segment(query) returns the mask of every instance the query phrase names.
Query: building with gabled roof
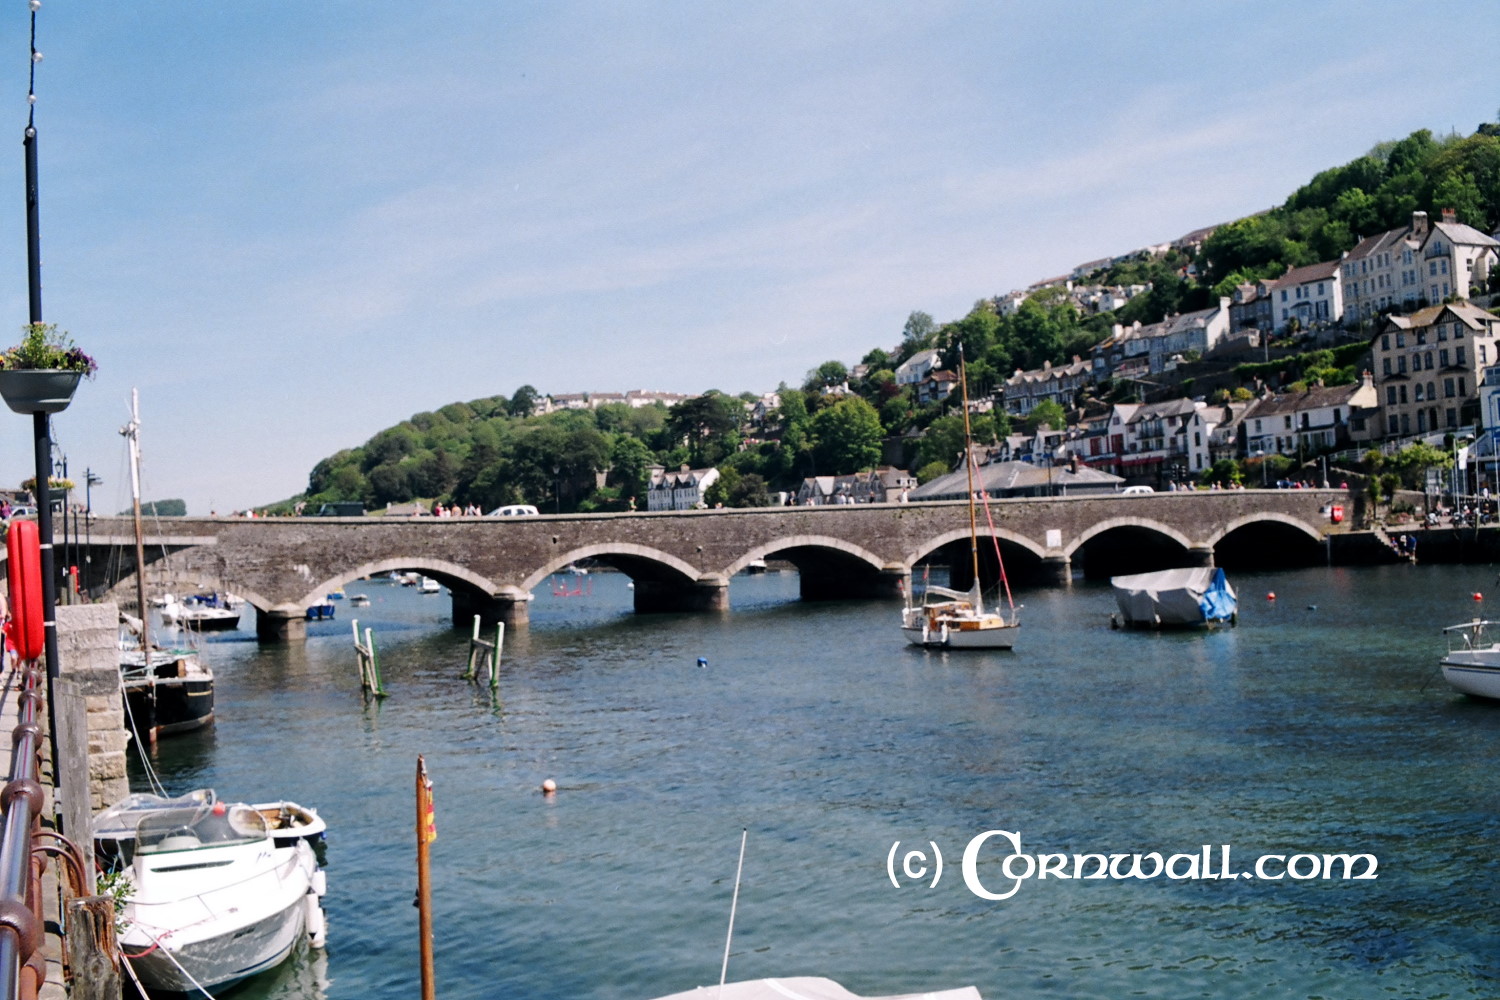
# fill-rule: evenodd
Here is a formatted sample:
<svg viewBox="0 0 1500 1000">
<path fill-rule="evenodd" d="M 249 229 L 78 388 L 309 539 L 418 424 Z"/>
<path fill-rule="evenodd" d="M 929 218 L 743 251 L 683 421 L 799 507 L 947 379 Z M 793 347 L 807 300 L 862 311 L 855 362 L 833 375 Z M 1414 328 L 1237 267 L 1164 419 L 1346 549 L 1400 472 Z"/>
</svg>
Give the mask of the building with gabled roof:
<svg viewBox="0 0 1500 1000">
<path fill-rule="evenodd" d="M 1305 330 L 1340 322 L 1343 316 L 1343 287 L 1339 279 L 1340 261 L 1335 260 L 1290 269 L 1270 285 L 1268 290 L 1274 312 L 1274 330 L 1285 330 L 1295 321 L 1300 328 Z"/>
<path fill-rule="evenodd" d="M 1499 360 L 1500 318 L 1466 302 L 1455 302 L 1427 307 L 1406 315 L 1389 316 L 1371 341 L 1375 382 L 1387 439 L 1455 429 L 1474 423 L 1478 415 L 1481 372 Z"/>
<path fill-rule="evenodd" d="M 1018 369 L 1000 387 L 1001 402 L 1006 412 L 1013 416 L 1026 416 L 1041 402 L 1050 400 L 1069 410 L 1079 389 L 1091 383 L 1093 379 L 1093 365 L 1075 355 L 1070 364 L 1053 366 L 1049 360 L 1042 368 L 1025 371 Z"/>
<path fill-rule="evenodd" d="M 1300 392 L 1266 393 L 1253 402 L 1243 415 L 1241 423 L 1247 456 L 1274 454 L 1310 456 L 1324 450 L 1368 444 L 1379 437 L 1378 398 L 1371 373 L 1366 372 L 1358 383 L 1335 386 L 1312 385 Z"/>
<path fill-rule="evenodd" d="M 1365 238 L 1340 260 L 1344 324 L 1351 326 L 1385 310 L 1435 304 L 1451 298 L 1468 298 L 1475 288 L 1482 290 L 1495 266 L 1500 266 L 1500 241 L 1458 221 L 1451 211 L 1445 210 L 1441 222 L 1430 226 L 1426 211 L 1413 211 L 1410 226 Z"/>
</svg>

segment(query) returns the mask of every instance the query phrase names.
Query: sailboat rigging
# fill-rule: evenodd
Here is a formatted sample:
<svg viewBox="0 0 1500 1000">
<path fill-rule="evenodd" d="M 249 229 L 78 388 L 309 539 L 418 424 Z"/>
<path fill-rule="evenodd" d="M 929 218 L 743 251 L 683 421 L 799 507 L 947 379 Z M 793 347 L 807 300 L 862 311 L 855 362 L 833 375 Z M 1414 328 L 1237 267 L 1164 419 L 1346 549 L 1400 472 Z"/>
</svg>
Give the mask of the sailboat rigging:
<svg viewBox="0 0 1500 1000">
<path fill-rule="evenodd" d="M 131 421 L 119 432 L 127 438 L 130 456 L 136 572 L 135 588 L 139 621 L 123 615 L 134 640 L 122 646 L 119 655 L 127 719 L 139 738 L 153 743 L 159 735 L 188 731 L 211 724 L 214 713 L 213 673 L 200 660 L 197 651 L 189 649 L 166 649 L 152 644 L 150 637 L 149 610 L 145 597 L 145 560 L 140 496 L 138 395 L 132 390 Z"/>
<path fill-rule="evenodd" d="M 975 464 L 964 358 L 961 343 L 959 349 L 959 371 L 964 427 L 964 459 L 967 476 L 967 496 L 970 536 L 971 588 L 963 591 L 929 585 L 925 587 L 921 603 L 913 603 L 910 595 L 902 613 L 902 632 L 911 644 L 924 647 L 970 649 L 1012 649 L 1015 630 L 1019 627 L 1018 608 L 1013 601 L 986 499 L 985 512 L 995 547 L 1007 608 L 986 607 L 982 591 L 979 563 L 977 493 L 974 483 Z"/>
</svg>

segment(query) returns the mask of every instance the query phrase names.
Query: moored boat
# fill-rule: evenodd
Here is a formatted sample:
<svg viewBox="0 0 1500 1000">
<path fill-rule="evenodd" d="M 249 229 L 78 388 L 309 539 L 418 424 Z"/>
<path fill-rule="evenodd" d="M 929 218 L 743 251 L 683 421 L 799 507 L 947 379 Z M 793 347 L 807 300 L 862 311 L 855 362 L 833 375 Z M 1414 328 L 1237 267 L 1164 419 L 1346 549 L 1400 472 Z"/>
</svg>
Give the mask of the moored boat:
<svg viewBox="0 0 1500 1000">
<path fill-rule="evenodd" d="M 921 603 L 913 603 L 908 592 L 908 602 L 902 610 L 901 631 L 910 644 L 931 648 L 1011 650 L 1019 623 L 1019 608 L 1012 600 L 998 541 L 994 540 L 996 557 L 1008 609 L 1003 612 L 997 604 L 986 608 L 982 592 L 978 551 L 977 508 L 979 497 L 974 484 L 975 458 L 970 425 L 965 365 L 959 344 L 959 374 L 964 423 L 964 462 L 966 470 L 972 585 L 968 591 L 931 586 L 925 587 Z"/>
<path fill-rule="evenodd" d="M 1444 633 L 1448 640 L 1448 651 L 1440 662 L 1440 667 L 1445 680 L 1456 690 L 1467 695 L 1489 699 L 1500 699 L 1500 642 L 1493 641 L 1486 634 L 1487 629 L 1500 623 L 1476 618 L 1467 623 L 1444 628 Z"/>
<path fill-rule="evenodd" d="M 1190 628 L 1216 624 L 1237 624 L 1237 596 L 1221 568 L 1212 567 L 1188 567 L 1112 577 L 1111 582 L 1121 618 L 1112 620 L 1133 628 Z"/>
<path fill-rule="evenodd" d="M 315 947 L 323 946 L 326 924 L 319 900 L 326 885 L 310 841 L 322 835 L 326 826 L 314 811 L 286 801 L 254 805 L 220 802 L 210 789 L 174 798 L 134 794 L 97 816 L 93 828 L 99 856 L 113 870 L 127 872 L 131 884 L 121 917 L 120 951 L 144 986 L 173 992 L 205 991 L 233 983 L 276 966 L 304 941 Z"/>
<path fill-rule="evenodd" d="M 200 661 L 197 651 L 189 649 L 154 647 L 148 648 L 122 648 L 119 654 L 126 722 L 139 739 L 153 743 L 158 737 L 198 729 L 211 724 L 214 718 L 214 677 L 212 671 Z"/>
<path fill-rule="evenodd" d="M 978 990 L 972 986 L 945 990 L 896 995 L 876 998 L 863 998 L 830 979 L 808 976 L 804 977 L 770 978 L 706 986 L 660 998 L 660 1000 L 982 1000 Z"/>
</svg>

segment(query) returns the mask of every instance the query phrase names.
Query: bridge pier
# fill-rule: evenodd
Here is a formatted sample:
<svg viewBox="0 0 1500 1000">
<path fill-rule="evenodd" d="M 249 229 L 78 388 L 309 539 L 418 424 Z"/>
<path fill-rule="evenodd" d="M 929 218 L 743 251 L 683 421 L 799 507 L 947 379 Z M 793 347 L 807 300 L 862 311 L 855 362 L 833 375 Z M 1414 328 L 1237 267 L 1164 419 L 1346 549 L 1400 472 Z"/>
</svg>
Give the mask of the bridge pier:
<svg viewBox="0 0 1500 1000">
<path fill-rule="evenodd" d="M 1041 559 L 1037 572 L 1038 583 L 1044 586 L 1058 586 L 1065 587 L 1070 585 L 1072 573 L 1070 556 L 1048 556 Z"/>
<path fill-rule="evenodd" d="M 634 608 L 637 613 L 720 612 L 729 610 L 728 580 L 721 576 L 708 576 L 689 583 L 679 583 L 638 579 L 634 581 Z"/>
<path fill-rule="evenodd" d="M 485 626 L 503 624 L 509 629 L 528 625 L 531 595 L 516 588 L 505 588 L 495 596 L 458 588 L 450 590 L 452 606 L 452 620 L 455 628 L 469 628 L 476 614 Z"/>
<path fill-rule="evenodd" d="M 292 609 L 277 608 L 266 610 L 256 608 L 256 631 L 258 643 L 270 645 L 280 645 L 304 642 L 306 638 L 306 612 L 302 608 Z"/>
<path fill-rule="evenodd" d="M 1214 551 L 1211 546 L 1193 546 L 1186 550 L 1187 567 L 1211 567 L 1215 566 Z"/>
</svg>

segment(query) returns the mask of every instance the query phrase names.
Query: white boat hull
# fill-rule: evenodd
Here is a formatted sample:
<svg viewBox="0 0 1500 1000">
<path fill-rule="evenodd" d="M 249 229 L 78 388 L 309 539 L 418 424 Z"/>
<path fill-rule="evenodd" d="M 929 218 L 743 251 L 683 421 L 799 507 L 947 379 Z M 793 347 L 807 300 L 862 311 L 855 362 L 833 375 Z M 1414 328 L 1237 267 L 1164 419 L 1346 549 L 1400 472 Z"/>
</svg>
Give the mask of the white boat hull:
<svg viewBox="0 0 1500 1000">
<path fill-rule="evenodd" d="M 920 627 L 903 626 L 902 631 L 910 644 L 926 648 L 980 649 L 1009 650 L 1013 648 L 1015 633 L 1019 626 L 1009 624 L 991 628 L 964 630 L 951 628 L 934 631 Z"/>
<path fill-rule="evenodd" d="M 270 841 L 248 849 L 273 864 L 255 860 L 248 878 L 229 875 L 245 856 L 243 846 L 204 849 L 137 858 L 133 872 L 138 888 L 127 904 L 124 917 L 130 924 L 119 938 L 122 951 L 142 984 L 161 991 L 190 992 L 227 985 L 277 966 L 302 942 L 309 939 L 309 915 L 317 905 L 316 859 L 308 841 L 297 837 L 286 847 L 273 847 Z M 228 876 L 229 880 L 217 886 L 211 880 Z M 318 937 L 321 944 L 322 921 L 318 918 Z M 149 875 L 141 866 L 151 865 Z"/>
<path fill-rule="evenodd" d="M 138 956 L 133 955 L 127 946 L 125 954 L 138 978 L 148 987 L 175 992 L 197 992 L 200 985 L 207 988 L 221 987 L 273 968 L 288 958 L 298 943 L 306 937 L 307 904 L 303 895 L 280 910 L 226 934 L 173 946 L 172 939 L 182 936 L 175 933 L 160 947 Z"/>
<path fill-rule="evenodd" d="M 1455 690 L 1471 696 L 1500 700 L 1500 651 L 1453 652 L 1443 659 L 1440 664 L 1444 678 Z"/>
</svg>

